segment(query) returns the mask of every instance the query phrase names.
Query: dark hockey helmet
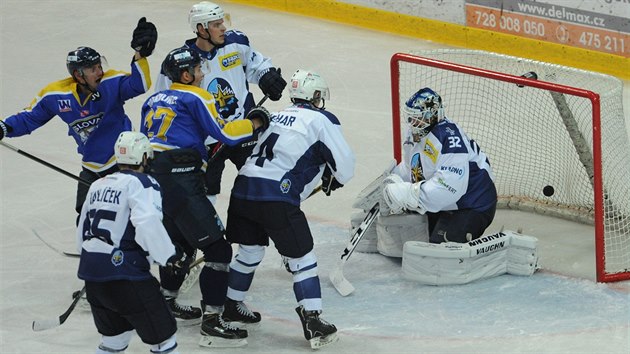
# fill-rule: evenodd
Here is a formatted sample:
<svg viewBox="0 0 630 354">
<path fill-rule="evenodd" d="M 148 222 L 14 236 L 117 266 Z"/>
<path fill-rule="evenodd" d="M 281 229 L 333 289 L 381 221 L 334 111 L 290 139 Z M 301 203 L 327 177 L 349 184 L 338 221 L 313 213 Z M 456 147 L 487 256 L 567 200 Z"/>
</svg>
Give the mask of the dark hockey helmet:
<svg viewBox="0 0 630 354">
<path fill-rule="evenodd" d="M 186 47 L 180 47 L 169 52 L 162 64 L 162 72 L 173 82 L 181 82 L 180 80 L 182 72 L 187 71 L 192 74 L 195 66 L 199 65 L 201 62 L 201 56 L 195 51 Z"/>
<path fill-rule="evenodd" d="M 95 50 L 89 47 L 81 46 L 76 49 L 69 52 L 67 56 L 66 65 L 69 73 L 72 77 L 75 70 L 81 71 L 83 68 L 90 67 L 96 64 L 101 64 L 103 59 L 99 53 Z"/>
</svg>

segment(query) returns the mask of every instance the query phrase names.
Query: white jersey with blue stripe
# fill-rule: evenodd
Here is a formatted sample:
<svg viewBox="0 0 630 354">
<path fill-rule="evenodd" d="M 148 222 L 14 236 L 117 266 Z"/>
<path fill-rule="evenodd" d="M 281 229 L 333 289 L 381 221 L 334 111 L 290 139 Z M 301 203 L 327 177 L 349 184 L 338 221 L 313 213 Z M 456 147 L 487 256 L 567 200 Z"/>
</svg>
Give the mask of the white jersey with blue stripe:
<svg viewBox="0 0 630 354">
<path fill-rule="evenodd" d="M 232 190 L 232 196 L 240 199 L 260 201 L 282 201 L 297 205 L 308 196 L 319 182 L 325 166 L 329 166 L 338 183 L 345 184 L 354 176 L 355 156 L 345 139 L 338 119 L 335 115 L 327 111 L 315 108 L 308 104 L 291 106 L 282 111 L 272 114 L 269 128 L 260 136 L 252 154 L 240 170 Z"/>
<path fill-rule="evenodd" d="M 78 248 L 81 255 L 79 264 L 78 277 L 84 280 L 99 282 L 118 280 L 143 280 L 151 278 L 150 265 L 154 261 L 162 265 L 175 253 L 175 249 L 162 223 L 162 202 L 159 184 L 151 176 L 128 170 L 124 170 L 99 179 L 91 185 L 81 212 L 76 235 Z"/>
<path fill-rule="evenodd" d="M 494 175 L 487 156 L 475 141 L 470 139 L 458 125 L 445 117 L 424 137 L 418 143 L 414 143 L 409 132 L 403 145 L 405 153 L 402 161 L 394 171 L 405 180 L 413 183 L 425 181 L 421 186 L 420 203 L 428 212 L 435 212 L 452 210 L 469 209 L 480 211 L 488 210 L 497 201 L 497 194 L 494 182 Z"/>
</svg>

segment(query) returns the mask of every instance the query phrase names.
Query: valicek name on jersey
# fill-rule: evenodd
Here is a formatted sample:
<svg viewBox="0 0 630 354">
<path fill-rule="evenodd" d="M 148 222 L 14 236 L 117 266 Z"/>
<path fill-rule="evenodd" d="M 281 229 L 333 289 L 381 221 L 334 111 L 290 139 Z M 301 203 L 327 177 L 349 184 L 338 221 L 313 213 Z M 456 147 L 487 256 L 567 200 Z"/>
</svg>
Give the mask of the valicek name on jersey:
<svg viewBox="0 0 630 354">
<path fill-rule="evenodd" d="M 295 116 L 275 115 L 271 117 L 271 121 L 280 124 L 287 126 L 292 126 L 296 118 Z"/>
<path fill-rule="evenodd" d="M 102 202 L 116 204 L 121 204 L 119 199 L 122 192 L 108 187 L 103 190 L 95 190 L 90 196 L 90 204 L 97 202 Z"/>
<path fill-rule="evenodd" d="M 160 93 L 150 98 L 150 100 L 144 105 L 152 106 L 154 103 L 162 101 L 170 105 L 174 105 L 178 98 L 179 97 L 175 96 L 168 95 L 161 93 Z"/>
</svg>

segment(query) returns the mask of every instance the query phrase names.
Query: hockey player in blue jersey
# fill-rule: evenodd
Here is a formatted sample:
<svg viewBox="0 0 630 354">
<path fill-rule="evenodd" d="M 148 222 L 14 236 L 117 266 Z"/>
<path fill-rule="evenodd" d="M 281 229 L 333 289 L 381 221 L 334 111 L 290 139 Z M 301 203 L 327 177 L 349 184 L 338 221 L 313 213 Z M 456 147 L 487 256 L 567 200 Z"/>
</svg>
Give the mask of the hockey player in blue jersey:
<svg viewBox="0 0 630 354">
<path fill-rule="evenodd" d="M 293 104 L 282 111 L 273 114 L 269 128 L 260 136 L 252 154 L 240 170 L 233 187 L 228 212 L 227 237 L 230 242 L 239 244 L 238 252 L 230 267 L 229 287 L 224 315 L 226 320 L 247 325 L 258 323 L 261 319 L 260 313 L 250 311 L 243 302 L 253 279 L 256 268 L 262 260 L 270 238 L 284 259 L 287 270 L 293 275 L 293 288 L 298 305 L 296 310 L 302 323 L 304 335 L 314 349 L 331 343 L 337 340 L 336 327 L 319 318 L 322 308 L 321 291 L 316 256 L 313 249 L 313 238 L 306 218 L 300 207 L 301 202 L 312 192 L 321 179 L 322 189 L 327 195 L 349 181 L 353 176 L 356 158 L 343 136 L 340 123 L 336 116 L 324 109 L 325 102 L 329 97 L 328 85 L 317 73 L 306 70 L 297 70 L 291 78 L 289 92 Z"/>
<path fill-rule="evenodd" d="M 154 49 L 157 39 L 157 31 L 154 25 L 143 17 L 139 21 L 133 33 L 131 46 L 136 51 L 131 64 L 131 74 L 102 68 L 106 61 L 96 50 L 88 47 L 80 47 L 68 53 L 66 63 L 70 77 L 50 84 L 43 88 L 29 106 L 20 112 L 0 122 L 0 140 L 4 137 L 17 137 L 32 133 L 56 116 L 62 119 L 68 126 L 68 135 L 72 136 L 77 144 L 77 151 L 82 157 L 82 170 L 79 177 L 90 182 L 118 170 L 112 148 L 120 132 L 132 130 L 132 124 L 124 110 L 124 102 L 144 93 L 151 87 L 149 65 L 147 59 Z M 77 191 L 76 206 L 77 212 L 81 209 L 88 187 L 79 182 Z"/>
<path fill-rule="evenodd" d="M 429 226 L 429 239 L 431 243 L 454 242 L 464 243 L 479 237 L 491 223 L 496 212 L 497 196 L 493 172 L 488 158 L 475 141 L 470 139 L 458 125 L 445 116 L 441 97 L 430 88 L 422 88 L 407 100 L 403 109 L 408 125 L 408 134 L 403 146 L 405 151 L 404 159 L 395 169 L 393 174 L 386 178 L 383 193 L 384 199 L 393 214 L 401 213 L 405 211 L 416 212 L 427 215 Z"/>
<path fill-rule="evenodd" d="M 116 162 L 120 171 L 97 180 L 91 184 L 80 214 L 80 222 L 76 232 L 77 244 L 80 255 L 78 277 L 85 281 L 86 293 L 96 328 L 101 335 L 101 341 L 96 350 L 97 354 L 124 353 L 135 331 L 145 344 L 149 344 L 151 353 L 177 353 L 176 322 L 160 290 L 158 281 L 150 272 L 151 263 L 155 262 L 174 272 L 182 272 L 181 253 L 177 252 L 162 224 L 162 202 L 159 185 L 156 180 L 144 173 L 153 152 L 147 137 L 137 132 L 123 132 L 119 136 L 114 148 Z"/>
<path fill-rule="evenodd" d="M 147 134 L 157 155 L 151 166 L 151 173 L 162 186 L 165 226 L 173 242 L 182 246 L 192 260 L 196 249 L 202 250 L 205 262 L 199 277 L 203 312 L 200 345 L 215 347 L 233 347 L 246 345 L 247 331 L 232 327 L 224 321 L 221 315 L 226 296 L 229 265 L 232 258 L 232 248 L 225 239 L 225 230 L 211 202 L 206 198 L 203 174 L 206 164 L 205 138 L 210 136 L 227 145 L 234 145 L 249 139 L 269 125 L 269 113 L 262 107 L 253 108 L 248 114 L 247 119 L 227 122 L 218 115 L 214 99 L 209 92 L 199 87 L 204 77 L 201 67 L 201 58 L 197 52 L 189 48 L 183 47 L 171 51 L 164 60 L 162 69 L 173 82 L 170 89 L 158 92 L 149 97 L 143 105 L 141 131 Z M 183 306 L 176 302 L 177 293 L 184 279 L 184 274 L 174 274 L 161 267 L 160 276 L 163 292 L 174 314 L 181 320 L 193 320 L 202 317 L 201 309 L 190 306 Z"/>
<path fill-rule="evenodd" d="M 266 57 L 251 46 L 249 39 L 244 33 L 234 30 L 227 30 L 224 21 L 226 16 L 223 9 L 215 3 L 204 1 L 192 6 L 188 18 L 189 25 L 197 37 L 185 41 L 185 46 L 198 52 L 203 59 L 203 67 L 206 74 L 201 83 L 201 88 L 205 89 L 213 95 L 220 115 L 226 122 L 243 119 L 255 103 L 253 95 L 249 90 L 249 84 L 258 84 L 263 93 L 274 101 L 280 100 L 286 82 L 277 69 L 273 66 L 270 58 Z M 228 159 L 239 169 L 250 154 L 256 140 L 230 146 L 225 146 L 209 163 L 206 173 L 207 192 L 213 203 L 220 192 L 222 172 Z M 155 92 L 167 89 L 170 85 L 170 81 L 165 73 L 161 72 L 156 81 Z M 206 142 L 210 157 L 216 153 L 221 145 L 215 138 L 210 137 Z"/>
</svg>

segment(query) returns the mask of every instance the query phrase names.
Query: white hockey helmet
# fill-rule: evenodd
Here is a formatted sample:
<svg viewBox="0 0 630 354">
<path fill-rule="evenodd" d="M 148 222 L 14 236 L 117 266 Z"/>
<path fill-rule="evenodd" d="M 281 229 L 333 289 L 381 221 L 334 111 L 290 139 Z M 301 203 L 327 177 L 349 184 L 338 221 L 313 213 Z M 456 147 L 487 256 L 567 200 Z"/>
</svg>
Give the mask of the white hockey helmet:
<svg viewBox="0 0 630 354">
<path fill-rule="evenodd" d="M 206 1 L 203 1 L 194 5 L 193 5 L 189 13 L 188 20 L 193 33 L 197 33 L 197 25 L 200 24 L 207 29 L 209 22 L 219 20 L 224 18 L 225 14 L 222 8 L 218 5 L 214 3 Z"/>
<path fill-rule="evenodd" d="M 118 164 L 137 165 L 142 165 L 143 161 L 143 157 L 146 153 L 148 159 L 152 159 L 154 155 L 153 150 L 147 137 L 143 134 L 139 132 L 127 131 L 120 134 L 115 145 L 115 155 Z"/>
<path fill-rule="evenodd" d="M 320 100 L 328 100 L 330 96 L 328 85 L 320 75 L 310 70 L 298 69 L 291 78 L 289 89 L 289 95 L 292 101 L 295 99 L 305 100 L 317 106 L 318 106 Z"/>
</svg>

